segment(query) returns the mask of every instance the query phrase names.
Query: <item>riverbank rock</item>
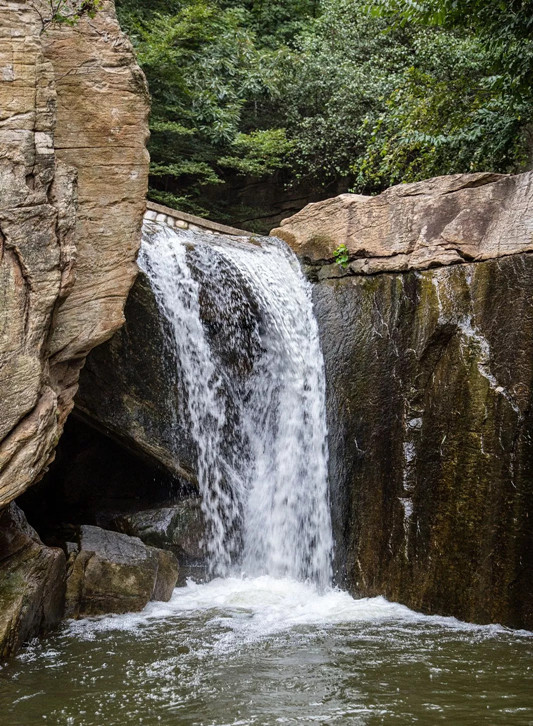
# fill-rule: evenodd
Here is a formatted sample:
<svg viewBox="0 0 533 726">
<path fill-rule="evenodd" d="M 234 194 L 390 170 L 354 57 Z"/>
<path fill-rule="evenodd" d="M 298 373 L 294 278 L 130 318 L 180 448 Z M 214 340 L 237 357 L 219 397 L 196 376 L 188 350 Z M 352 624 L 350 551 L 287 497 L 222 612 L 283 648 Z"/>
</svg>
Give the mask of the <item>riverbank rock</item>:
<svg viewBox="0 0 533 726">
<path fill-rule="evenodd" d="M 138 538 L 88 525 L 78 527 L 76 543 L 69 543 L 68 573 L 65 616 L 75 618 L 113 613 L 122 613 L 142 610 L 150 600 L 169 601 L 178 578 L 178 563 L 171 552 L 147 546 Z"/>
<path fill-rule="evenodd" d="M 383 595 L 417 610 L 483 623 L 497 622 L 514 627 L 533 628 L 533 414 L 533 254 L 533 174 L 493 179 L 493 175 L 466 175 L 395 187 L 374 199 L 347 196 L 310 206 L 281 226 L 285 237 L 309 262 L 331 258 L 333 248 L 344 242 L 354 258 L 346 270 L 331 261 L 310 268 L 315 281 L 313 294 L 326 367 L 331 492 L 339 580 L 354 594 L 365 596 Z M 406 256 L 403 273 L 386 272 L 396 267 L 401 255 Z M 325 243 L 326 230 L 335 230 Z"/>
<path fill-rule="evenodd" d="M 65 588 L 66 566 L 64 553 L 61 549 L 48 547 L 43 544 L 34 529 L 29 525 L 20 509 L 13 502 L 0 513 L 0 657 L 12 656 L 23 643 L 58 624 L 63 615 Z"/>
<path fill-rule="evenodd" d="M 148 95 L 143 75 L 135 61 L 131 46 L 117 24 L 113 3 L 106 0 L 94 18 L 84 18 L 74 26 L 43 27 L 39 3 L 23 1 L 4 3 L 0 11 L 0 144 L 3 152 L 0 168 L 0 297 L 2 304 L 0 331 L 0 398 L 3 416 L 0 425 L 0 507 L 6 505 L 40 477 L 51 460 L 66 417 L 72 408 L 79 372 L 89 350 L 110 337 L 123 321 L 123 306 L 136 273 L 135 257 L 139 245 L 147 182 L 148 160 L 145 145 L 147 134 Z"/>
</svg>

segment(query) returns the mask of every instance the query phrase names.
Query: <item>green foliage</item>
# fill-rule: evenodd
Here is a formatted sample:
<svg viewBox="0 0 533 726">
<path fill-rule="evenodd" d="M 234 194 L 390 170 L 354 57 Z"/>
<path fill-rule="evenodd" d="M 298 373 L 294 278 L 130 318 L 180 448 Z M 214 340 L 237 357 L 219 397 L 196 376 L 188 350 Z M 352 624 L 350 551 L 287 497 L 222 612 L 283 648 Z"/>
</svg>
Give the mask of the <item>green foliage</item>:
<svg viewBox="0 0 533 726">
<path fill-rule="evenodd" d="M 333 252 L 333 257 L 336 263 L 343 269 L 347 267 L 349 260 L 349 254 L 347 248 L 345 244 L 340 244 Z"/>
<path fill-rule="evenodd" d="M 416 63 L 407 71 L 400 86 L 392 95 L 373 132 L 372 140 L 357 175 L 358 180 L 373 178 L 375 183 L 382 184 L 386 181 L 415 180 L 436 174 L 481 170 L 516 172 L 530 161 L 532 148 L 533 88 L 533 0 L 425 0 L 374 0 L 367 4 L 372 16 L 391 19 L 394 27 L 425 26 L 428 42 L 416 48 Z"/>
<path fill-rule="evenodd" d="M 277 169 L 285 168 L 289 165 L 288 157 L 293 147 L 292 141 L 287 140 L 286 129 L 274 129 L 257 130 L 246 133 L 238 133 L 232 142 L 231 149 L 235 155 L 222 157 L 217 162 L 222 166 L 236 171 L 240 174 L 252 175 L 258 178 L 267 176 Z"/>
<path fill-rule="evenodd" d="M 152 93 L 150 197 L 194 213 L 239 223 L 237 208 L 254 218 L 248 203 L 229 200 L 227 189 L 246 183 L 306 188 L 316 195 L 348 190 L 375 194 L 391 184 L 443 174 L 483 170 L 510 172 L 524 167 L 533 147 L 533 0 L 294 0 L 116 0 L 120 19 L 133 41 Z M 257 212 L 266 203 L 258 199 Z"/>
<path fill-rule="evenodd" d="M 73 26 L 85 15 L 92 18 L 102 6 L 103 0 L 48 0 L 44 3 L 36 2 L 31 2 L 32 7 L 37 11 L 41 18 L 43 30 L 53 25 L 66 25 Z"/>
</svg>

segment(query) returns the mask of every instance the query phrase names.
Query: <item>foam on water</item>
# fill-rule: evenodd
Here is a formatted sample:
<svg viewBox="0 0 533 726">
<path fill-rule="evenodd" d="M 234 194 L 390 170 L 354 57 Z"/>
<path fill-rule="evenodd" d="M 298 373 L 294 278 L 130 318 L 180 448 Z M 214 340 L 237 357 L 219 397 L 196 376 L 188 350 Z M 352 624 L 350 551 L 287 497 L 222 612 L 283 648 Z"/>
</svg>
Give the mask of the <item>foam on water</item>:
<svg viewBox="0 0 533 726">
<path fill-rule="evenodd" d="M 445 628 L 458 631 L 477 632 L 491 637 L 499 633 L 512 633 L 513 637 L 532 637 L 533 633 L 526 631 L 511 631 L 499 625 L 478 625 L 462 622 L 453 617 L 427 616 L 381 597 L 357 599 L 336 588 L 319 591 L 315 585 L 290 579 L 280 579 L 266 575 L 253 578 L 230 577 L 217 578 L 206 584 L 198 584 L 188 580 L 186 587 L 176 588 L 169 603 L 152 602 L 141 612 L 71 621 L 68 626 L 68 633 L 82 639 L 92 640 L 100 633 L 111 631 L 134 631 L 156 623 L 165 622 L 169 628 L 175 618 L 202 618 L 203 627 L 215 628 L 221 624 L 231 629 L 231 633 L 217 642 L 217 647 L 228 651 L 244 642 L 258 641 L 283 632 L 319 627 L 326 628 L 342 625 L 362 626 L 380 624 L 391 627 Z"/>
</svg>

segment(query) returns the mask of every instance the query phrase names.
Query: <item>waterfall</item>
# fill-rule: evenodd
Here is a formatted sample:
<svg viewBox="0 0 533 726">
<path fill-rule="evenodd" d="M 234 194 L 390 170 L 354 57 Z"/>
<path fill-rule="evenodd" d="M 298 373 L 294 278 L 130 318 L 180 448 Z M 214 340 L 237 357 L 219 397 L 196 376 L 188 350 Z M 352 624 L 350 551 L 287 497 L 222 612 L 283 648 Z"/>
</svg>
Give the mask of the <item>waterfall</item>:
<svg viewBox="0 0 533 726">
<path fill-rule="evenodd" d="M 198 481 L 208 530 L 206 543 L 212 574 L 227 575 L 236 570 L 246 576 L 269 575 L 311 581 L 322 587 L 330 585 L 332 540 L 327 487 L 327 458 L 324 369 L 309 286 L 293 253 L 279 240 L 271 238 L 249 240 L 186 230 L 145 222 L 139 265 L 147 275 L 165 321 L 166 345 L 175 362 L 176 379 L 185 400 L 181 415 L 196 447 Z"/>
</svg>

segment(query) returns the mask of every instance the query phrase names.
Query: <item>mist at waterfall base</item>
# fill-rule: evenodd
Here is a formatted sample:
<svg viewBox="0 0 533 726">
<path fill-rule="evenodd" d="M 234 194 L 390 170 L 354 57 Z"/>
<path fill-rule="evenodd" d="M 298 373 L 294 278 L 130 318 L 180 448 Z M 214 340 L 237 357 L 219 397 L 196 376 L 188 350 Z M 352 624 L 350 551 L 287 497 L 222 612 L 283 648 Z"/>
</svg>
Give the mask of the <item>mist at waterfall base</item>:
<svg viewBox="0 0 533 726">
<path fill-rule="evenodd" d="M 140 264 L 149 278 L 166 323 L 168 354 L 184 404 L 182 412 L 168 411 L 177 432 L 186 422 L 196 449 L 199 481 L 208 528 L 207 543 L 213 580 L 176 589 L 169 603 L 152 603 L 141 613 L 69 621 L 58 633 L 33 644 L 0 669 L 0 724 L 23 726 L 46 723 L 85 726 L 129 724 L 192 726 L 296 724 L 450 724 L 533 724 L 533 633 L 494 626 L 475 626 L 445 617 L 425 616 L 379 597 L 357 599 L 331 586 L 331 529 L 327 493 L 327 460 L 323 366 L 309 288 L 294 256 L 280 241 L 268 239 L 252 242 L 146 224 Z"/>
</svg>

